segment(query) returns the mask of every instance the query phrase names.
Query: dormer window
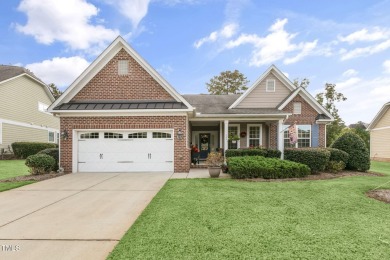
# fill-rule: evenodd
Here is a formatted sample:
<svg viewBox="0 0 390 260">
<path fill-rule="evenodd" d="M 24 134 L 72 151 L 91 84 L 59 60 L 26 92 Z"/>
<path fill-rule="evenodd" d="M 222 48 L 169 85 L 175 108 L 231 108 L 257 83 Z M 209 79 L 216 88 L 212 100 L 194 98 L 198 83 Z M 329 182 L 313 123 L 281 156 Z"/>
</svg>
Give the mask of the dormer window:
<svg viewBox="0 0 390 260">
<path fill-rule="evenodd" d="M 129 61 L 127 60 L 119 60 L 118 63 L 118 75 L 128 75 L 129 73 Z"/>
<path fill-rule="evenodd" d="M 275 80 L 273 79 L 268 79 L 266 82 L 266 92 L 275 92 Z"/>
<path fill-rule="evenodd" d="M 301 102 L 294 102 L 293 105 L 293 114 L 301 114 Z"/>
</svg>

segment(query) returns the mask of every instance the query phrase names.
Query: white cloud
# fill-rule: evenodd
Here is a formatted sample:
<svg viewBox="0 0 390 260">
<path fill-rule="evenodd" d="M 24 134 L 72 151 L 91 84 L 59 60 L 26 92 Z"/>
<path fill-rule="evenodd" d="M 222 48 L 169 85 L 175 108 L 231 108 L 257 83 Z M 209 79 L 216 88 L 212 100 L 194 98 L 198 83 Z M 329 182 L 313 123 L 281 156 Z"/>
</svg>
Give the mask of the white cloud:
<svg viewBox="0 0 390 260">
<path fill-rule="evenodd" d="M 368 42 L 373 41 L 388 39 L 389 37 L 390 32 L 388 29 L 384 28 L 374 27 L 370 33 L 366 28 L 365 28 L 358 31 L 352 33 L 346 36 L 339 36 L 338 39 L 342 42 L 346 42 L 350 44 L 353 44 L 360 41 L 364 41 Z"/>
<path fill-rule="evenodd" d="M 27 16 L 27 23 L 24 25 L 17 24 L 16 29 L 24 34 L 33 36 L 39 43 L 49 45 L 56 41 L 64 42 L 72 49 L 79 49 L 84 50 L 93 47 L 97 47 L 101 48 L 108 42 L 113 41 L 120 31 L 108 29 L 100 25 L 92 25 L 91 18 L 98 15 L 99 9 L 90 3 L 83 0 L 51 1 L 53 0 L 22 0 L 18 7 L 19 11 L 24 12 Z"/>
<path fill-rule="evenodd" d="M 390 39 L 380 43 L 366 47 L 356 48 L 352 50 L 344 52 L 341 57 L 342 61 L 351 59 L 359 57 L 364 57 L 381 52 L 386 50 L 390 48 Z"/>
<path fill-rule="evenodd" d="M 167 64 L 163 64 L 161 67 L 156 69 L 159 73 L 165 76 L 169 76 L 174 70 L 171 66 Z"/>
<path fill-rule="evenodd" d="M 142 19 L 146 16 L 148 11 L 148 7 L 150 3 L 150 0 L 103 0 L 107 3 L 110 4 L 114 7 L 125 17 L 131 21 L 133 28 L 137 28 L 138 25 Z M 176 1 L 167 1 L 170 2 L 178 2 Z"/>
<path fill-rule="evenodd" d="M 77 56 L 65 58 L 66 57 L 55 57 L 50 60 L 45 60 L 41 62 L 29 64 L 28 63 L 25 67 L 31 71 L 38 77 L 48 84 L 53 83 L 59 87 L 65 87 L 69 85 L 86 69 L 89 64 L 84 58 Z"/>
<path fill-rule="evenodd" d="M 199 48 L 204 44 L 206 43 L 215 42 L 219 39 L 227 39 L 232 37 L 237 32 L 238 28 L 238 24 L 234 23 L 230 23 L 230 24 L 225 25 L 221 30 L 212 32 L 209 35 L 198 40 L 194 43 L 194 47 L 198 49 Z"/>
<path fill-rule="evenodd" d="M 347 96 L 347 101 L 338 103 L 337 107 L 339 110 L 341 117 L 348 120 L 347 124 L 356 123 L 358 120 L 369 123 L 373 118 L 383 104 L 388 101 L 388 93 L 390 93 L 390 77 L 378 77 L 371 79 L 360 79 L 356 78 L 348 79 L 342 82 L 336 83 L 336 91 L 343 93 L 346 98 Z"/>
<path fill-rule="evenodd" d="M 237 39 L 229 41 L 225 46 L 228 49 L 234 48 L 246 44 L 251 44 L 253 47 L 252 55 L 249 66 L 259 66 L 271 63 L 278 60 L 283 59 L 285 64 L 290 64 L 299 61 L 304 57 L 310 55 L 317 46 L 317 40 L 310 42 L 301 42 L 297 44 L 291 43 L 297 34 L 293 34 L 286 31 L 283 27 L 288 23 L 288 19 L 281 20 L 279 18 L 269 29 L 270 33 L 264 37 L 261 37 L 255 34 L 241 34 Z M 288 53 L 294 53 L 296 56 L 289 58 L 285 58 Z"/>
<path fill-rule="evenodd" d="M 349 69 L 345 71 L 342 75 L 343 77 L 347 77 L 348 78 L 354 76 L 356 76 L 358 73 L 359 72 L 353 69 Z"/>
<path fill-rule="evenodd" d="M 390 73 L 390 60 L 387 60 L 383 62 L 383 65 L 385 73 Z"/>
</svg>

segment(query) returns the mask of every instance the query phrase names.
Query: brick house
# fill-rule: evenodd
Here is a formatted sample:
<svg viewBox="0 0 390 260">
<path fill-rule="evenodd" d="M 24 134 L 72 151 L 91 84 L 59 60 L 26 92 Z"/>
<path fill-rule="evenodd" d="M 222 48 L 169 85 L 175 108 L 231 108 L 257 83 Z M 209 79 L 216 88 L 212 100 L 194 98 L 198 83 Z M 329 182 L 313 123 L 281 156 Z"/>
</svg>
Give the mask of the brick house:
<svg viewBox="0 0 390 260">
<path fill-rule="evenodd" d="M 273 65 L 242 95 L 181 95 L 119 36 L 72 84 L 49 108 L 50 112 L 61 118 L 60 164 L 66 172 L 124 172 L 155 171 L 188 172 L 191 164 L 190 145 L 197 145 L 200 150 L 200 159 L 206 158 L 208 153 L 221 148 L 225 150 L 257 146 L 276 148 L 283 151 L 285 146 L 290 146 L 286 129 L 292 122 L 297 122 L 298 140 L 296 147 L 324 147 L 326 143 L 326 125 L 334 119 L 305 89 L 295 87 L 288 78 Z M 233 136 L 239 137 L 239 141 L 231 140 Z"/>
</svg>

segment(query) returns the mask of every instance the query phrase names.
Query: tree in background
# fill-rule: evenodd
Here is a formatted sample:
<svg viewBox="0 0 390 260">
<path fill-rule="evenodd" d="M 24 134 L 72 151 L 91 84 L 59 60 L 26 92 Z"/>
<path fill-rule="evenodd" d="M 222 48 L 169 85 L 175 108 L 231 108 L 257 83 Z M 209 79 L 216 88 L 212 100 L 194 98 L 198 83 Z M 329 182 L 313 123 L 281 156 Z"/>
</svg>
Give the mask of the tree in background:
<svg viewBox="0 0 390 260">
<path fill-rule="evenodd" d="M 245 76 L 237 70 L 231 71 L 230 70 L 219 73 L 221 74 L 210 79 L 210 83 L 206 83 L 208 92 L 211 94 L 221 95 L 226 94 L 240 94 L 244 92 L 244 91 L 248 89 L 246 85 L 249 82 Z"/>
<path fill-rule="evenodd" d="M 49 89 L 53 95 L 55 99 L 56 99 L 61 96 L 61 95 L 63 92 L 57 88 L 57 86 L 53 83 L 51 83 L 48 85 Z"/>
<path fill-rule="evenodd" d="M 335 84 L 327 83 L 325 85 L 325 91 L 316 95 L 316 100 L 333 116 L 335 120 L 331 124 L 327 126 L 327 132 L 326 130 L 327 138 L 327 147 L 331 145 L 336 139 L 340 135 L 341 131 L 345 128 L 345 123 L 341 118 L 338 113 L 338 109 L 336 107 L 336 102 L 340 102 L 348 99 L 341 93 L 338 93 L 335 88 L 336 86 Z"/>
<path fill-rule="evenodd" d="M 294 78 L 293 84 L 297 87 L 301 87 L 306 89 L 310 83 L 310 80 L 306 78 L 303 78 L 300 82 L 298 78 L 296 78 L 295 80 Z"/>
</svg>

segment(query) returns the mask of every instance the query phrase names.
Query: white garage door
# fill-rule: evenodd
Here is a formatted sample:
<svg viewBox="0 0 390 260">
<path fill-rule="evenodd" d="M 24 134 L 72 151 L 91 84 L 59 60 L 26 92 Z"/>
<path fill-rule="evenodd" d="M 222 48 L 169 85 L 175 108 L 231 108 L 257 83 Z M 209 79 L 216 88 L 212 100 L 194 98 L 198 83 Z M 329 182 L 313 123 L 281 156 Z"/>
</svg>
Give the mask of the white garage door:
<svg viewBox="0 0 390 260">
<path fill-rule="evenodd" d="M 142 131 L 137 130 L 135 131 L 110 131 L 78 132 L 78 172 L 146 172 L 155 171 L 174 171 L 174 166 L 173 160 L 174 156 L 174 144 L 172 130 L 163 131 L 154 130 Z"/>
</svg>

